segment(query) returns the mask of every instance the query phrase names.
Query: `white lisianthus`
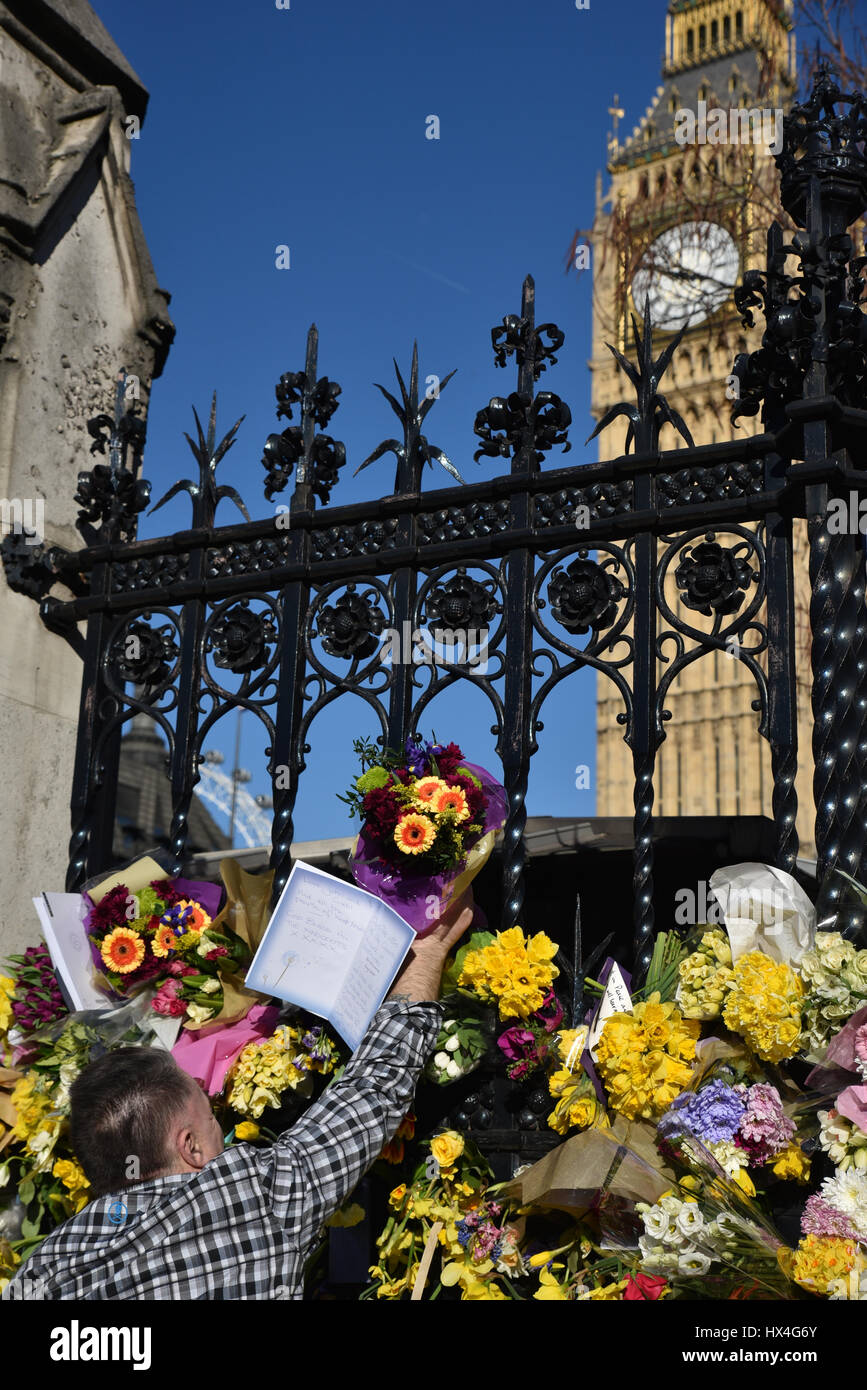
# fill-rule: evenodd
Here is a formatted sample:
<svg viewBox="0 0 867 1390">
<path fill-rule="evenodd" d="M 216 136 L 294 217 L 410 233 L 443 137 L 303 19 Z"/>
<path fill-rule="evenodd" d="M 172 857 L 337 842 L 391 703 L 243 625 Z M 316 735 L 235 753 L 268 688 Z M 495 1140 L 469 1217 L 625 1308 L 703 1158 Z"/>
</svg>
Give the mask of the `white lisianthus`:
<svg viewBox="0 0 867 1390">
<path fill-rule="evenodd" d="M 684 1235 L 689 1236 L 702 1229 L 705 1223 L 704 1215 L 697 1203 L 685 1203 L 676 1217 L 676 1224 L 678 1228 Z"/>
<path fill-rule="evenodd" d="M 445 1069 L 448 1076 L 453 1079 L 457 1079 L 463 1074 L 462 1069 L 457 1061 L 450 1058 Z"/>
<path fill-rule="evenodd" d="M 201 987 L 201 992 L 208 994 L 213 994 L 220 990 L 221 986 L 219 980 L 212 977 L 207 980 Z"/>
<path fill-rule="evenodd" d="M 647 1236 L 656 1241 L 665 1240 L 672 1226 L 671 1213 L 664 1211 L 660 1205 L 651 1208 L 643 1214 L 643 1222 Z"/>
<path fill-rule="evenodd" d="M 442 1070 L 445 1070 L 448 1066 L 451 1059 L 446 1051 L 440 1051 L 435 1054 L 434 1061 L 435 1065 Z"/>
<path fill-rule="evenodd" d="M 459 1049 L 460 1045 L 460 1039 L 456 1036 L 450 1036 L 445 1044 L 445 1050 L 448 1052 L 453 1052 Z"/>
<path fill-rule="evenodd" d="M 699 1276 L 706 1273 L 712 1262 L 710 1257 L 695 1249 L 690 1249 L 679 1254 L 677 1267 L 680 1274 L 690 1276 Z"/>
</svg>

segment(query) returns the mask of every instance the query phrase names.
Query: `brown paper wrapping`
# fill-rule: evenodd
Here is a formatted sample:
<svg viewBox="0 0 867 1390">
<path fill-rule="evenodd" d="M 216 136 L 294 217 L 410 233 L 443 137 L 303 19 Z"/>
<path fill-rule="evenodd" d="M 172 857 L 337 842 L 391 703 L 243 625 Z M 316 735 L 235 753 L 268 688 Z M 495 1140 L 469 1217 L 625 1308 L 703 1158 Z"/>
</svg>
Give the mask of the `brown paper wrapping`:
<svg viewBox="0 0 867 1390">
<path fill-rule="evenodd" d="M 250 874 L 235 859 L 227 858 L 220 862 L 220 874 L 227 893 L 226 903 L 212 922 L 213 929 L 230 929 L 243 940 L 255 955 L 270 920 L 270 902 L 274 873 L 270 870 L 264 874 Z M 183 1026 L 189 1031 L 201 1031 L 206 1034 L 216 1027 L 233 1023 L 243 1019 L 256 1002 L 267 1002 L 270 996 L 246 989 L 241 975 L 221 976 L 223 991 L 223 1005 L 218 1014 L 200 1024 L 188 1022 Z"/>
<path fill-rule="evenodd" d="M 654 1204 L 666 1190 L 676 1185 L 676 1176 L 663 1162 L 656 1148 L 654 1126 L 617 1116 L 611 1128 L 592 1128 L 566 1140 L 505 1187 L 505 1193 L 523 1205 L 565 1211 L 577 1217 L 587 1212 L 601 1190 L 634 1202 Z"/>
</svg>

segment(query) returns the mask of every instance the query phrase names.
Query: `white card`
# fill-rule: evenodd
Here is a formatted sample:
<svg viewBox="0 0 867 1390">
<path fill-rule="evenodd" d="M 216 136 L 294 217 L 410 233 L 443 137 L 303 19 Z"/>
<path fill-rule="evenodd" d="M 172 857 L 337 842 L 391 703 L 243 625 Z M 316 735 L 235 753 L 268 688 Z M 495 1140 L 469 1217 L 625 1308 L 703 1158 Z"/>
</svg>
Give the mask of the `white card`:
<svg viewBox="0 0 867 1390">
<path fill-rule="evenodd" d="M 588 1048 L 595 1062 L 597 1045 L 607 1018 L 614 1013 L 621 1012 L 633 1013 L 633 1007 L 630 993 L 619 966 L 613 963 L 597 1013 L 588 1038 Z"/>
<path fill-rule="evenodd" d="M 111 1002 L 94 982 L 94 969 L 83 919 L 84 903 L 80 893 L 44 893 L 32 900 L 37 911 L 53 965 L 63 985 L 74 1012 L 111 1007 Z"/>
<path fill-rule="evenodd" d="M 330 1021 L 354 1051 L 358 1047 L 417 934 L 394 910 L 369 892 L 298 860 L 293 868 L 246 977 L 246 987 L 291 1002 Z"/>
</svg>

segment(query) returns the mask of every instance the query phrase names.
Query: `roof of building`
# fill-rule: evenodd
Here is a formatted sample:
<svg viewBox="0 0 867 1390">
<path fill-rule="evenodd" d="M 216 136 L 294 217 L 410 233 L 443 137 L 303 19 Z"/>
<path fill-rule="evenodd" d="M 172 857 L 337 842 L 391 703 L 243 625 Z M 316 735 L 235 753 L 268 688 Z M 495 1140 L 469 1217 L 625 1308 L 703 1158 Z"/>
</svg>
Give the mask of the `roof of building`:
<svg viewBox="0 0 867 1390">
<path fill-rule="evenodd" d="M 5 7 L 16 21 L 82 75 L 90 84 L 116 87 L 122 97 L 126 111 L 143 119 L 148 101 L 148 91 L 87 0 L 4 0 Z"/>
</svg>

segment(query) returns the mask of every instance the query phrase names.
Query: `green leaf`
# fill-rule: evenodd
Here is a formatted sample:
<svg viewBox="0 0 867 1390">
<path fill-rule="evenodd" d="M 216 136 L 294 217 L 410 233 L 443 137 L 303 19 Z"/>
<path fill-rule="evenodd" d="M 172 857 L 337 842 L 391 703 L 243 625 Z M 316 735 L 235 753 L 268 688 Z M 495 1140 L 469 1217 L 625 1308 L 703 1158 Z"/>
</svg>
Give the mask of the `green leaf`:
<svg viewBox="0 0 867 1390">
<path fill-rule="evenodd" d="M 39 1236 L 39 1222 L 25 1218 L 22 1223 L 21 1229 L 23 1238 L 31 1240 Z"/>
<path fill-rule="evenodd" d="M 31 1178 L 26 1178 L 20 1184 L 18 1190 L 18 1194 L 21 1201 L 25 1206 L 31 1203 L 35 1195 L 35 1186 Z"/>
</svg>

